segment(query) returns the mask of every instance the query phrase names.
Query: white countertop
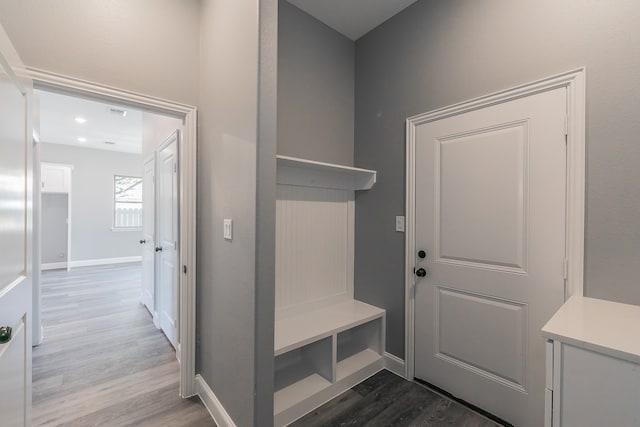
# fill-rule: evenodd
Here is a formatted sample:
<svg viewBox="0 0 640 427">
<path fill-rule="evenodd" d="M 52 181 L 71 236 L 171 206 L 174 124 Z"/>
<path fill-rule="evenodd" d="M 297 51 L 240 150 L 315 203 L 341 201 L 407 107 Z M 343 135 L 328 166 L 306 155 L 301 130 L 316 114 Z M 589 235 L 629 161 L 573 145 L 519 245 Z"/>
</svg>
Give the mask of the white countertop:
<svg viewBox="0 0 640 427">
<path fill-rule="evenodd" d="M 548 338 L 636 363 L 640 363 L 640 306 L 631 305 L 584 297 L 573 296 L 563 305 L 542 329 L 543 335 Z"/>
</svg>

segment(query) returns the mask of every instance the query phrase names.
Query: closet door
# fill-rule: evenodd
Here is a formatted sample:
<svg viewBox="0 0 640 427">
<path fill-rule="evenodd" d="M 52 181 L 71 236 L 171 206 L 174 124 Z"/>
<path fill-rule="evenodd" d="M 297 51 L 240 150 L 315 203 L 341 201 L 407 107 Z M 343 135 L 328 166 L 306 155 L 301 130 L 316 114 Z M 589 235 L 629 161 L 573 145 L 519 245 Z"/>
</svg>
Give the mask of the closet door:
<svg viewBox="0 0 640 427">
<path fill-rule="evenodd" d="M 158 275 L 157 280 L 159 294 L 159 320 L 161 328 L 173 346 L 177 347 L 178 337 L 178 245 L 178 205 L 179 201 L 178 192 L 178 130 L 163 143 L 158 152 L 158 182 L 156 206 L 157 210 L 157 241 L 156 245 L 158 267 L 156 271 Z"/>
</svg>

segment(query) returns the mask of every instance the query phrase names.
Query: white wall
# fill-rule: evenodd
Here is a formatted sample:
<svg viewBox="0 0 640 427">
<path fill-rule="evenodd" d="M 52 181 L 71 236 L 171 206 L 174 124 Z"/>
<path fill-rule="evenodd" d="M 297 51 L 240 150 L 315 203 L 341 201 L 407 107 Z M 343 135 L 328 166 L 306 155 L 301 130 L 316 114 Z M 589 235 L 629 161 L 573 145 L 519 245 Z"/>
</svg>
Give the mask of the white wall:
<svg viewBox="0 0 640 427">
<path fill-rule="evenodd" d="M 197 102 L 198 90 L 199 20 L 199 0 L 19 0 L 0 0 L 0 22 L 26 65 L 66 75 L 193 105 Z"/>
<path fill-rule="evenodd" d="M 139 241 L 142 235 L 141 231 L 113 231 L 113 217 L 114 175 L 141 176 L 141 155 L 54 144 L 41 144 L 41 158 L 43 162 L 73 164 L 71 183 L 72 188 L 71 203 L 71 261 L 138 256 L 142 255 Z M 47 222 L 43 215 L 42 223 Z"/>
<path fill-rule="evenodd" d="M 157 148 L 177 129 L 181 131 L 183 130 L 183 121 L 176 118 L 150 113 L 144 111 L 142 114 L 142 158 L 143 163 L 147 157 L 154 153 Z"/>
</svg>

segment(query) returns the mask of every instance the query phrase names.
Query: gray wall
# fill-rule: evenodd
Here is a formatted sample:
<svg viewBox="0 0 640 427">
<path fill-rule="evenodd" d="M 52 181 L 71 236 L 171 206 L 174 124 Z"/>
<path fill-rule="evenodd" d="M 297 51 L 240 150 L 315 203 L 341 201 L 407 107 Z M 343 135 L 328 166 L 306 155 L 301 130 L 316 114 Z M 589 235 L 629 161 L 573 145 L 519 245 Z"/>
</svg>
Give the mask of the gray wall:
<svg viewBox="0 0 640 427">
<path fill-rule="evenodd" d="M 73 165 L 71 176 L 71 261 L 136 256 L 141 256 L 140 239 L 142 235 L 140 230 L 122 231 L 113 231 L 113 217 L 114 175 L 141 176 L 141 157 L 137 154 L 125 153 L 54 144 L 41 144 L 41 158 L 42 162 L 61 163 Z M 44 210 L 42 220 L 43 228 L 46 222 Z"/>
<path fill-rule="evenodd" d="M 354 108 L 354 42 L 284 0 L 279 0 L 278 32 L 278 154 L 352 166 L 353 164 Z"/>
<path fill-rule="evenodd" d="M 67 262 L 68 229 L 67 225 L 68 211 L 68 195 L 57 193 L 42 193 L 41 198 L 42 221 L 41 224 L 41 260 L 42 264 Z"/>
<path fill-rule="evenodd" d="M 154 96 L 195 105 L 198 94 L 199 0 L 55 0 L 0 0 L 0 22 L 26 65 L 83 79 Z"/>
<path fill-rule="evenodd" d="M 275 37 L 271 37 L 271 46 L 263 46 L 267 52 L 261 51 L 261 35 L 258 23 L 262 13 L 270 13 L 275 20 L 276 1 L 232 0 L 204 0 L 201 12 L 201 41 L 198 174 L 198 218 L 204 218 L 198 224 L 197 348 L 197 368 L 238 426 L 269 425 L 273 415 L 273 351 L 273 317 L 274 261 L 261 260 L 255 251 L 266 246 L 272 250 L 275 245 L 273 237 L 268 242 L 269 225 L 258 211 L 264 208 L 269 216 L 265 201 L 257 198 L 257 180 L 261 181 L 266 195 L 275 210 L 275 134 L 270 140 L 261 138 L 258 127 L 272 127 L 275 123 L 264 122 L 265 116 L 258 116 L 258 110 L 267 99 L 259 99 L 258 80 L 269 64 L 259 64 L 259 59 L 269 51 L 275 54 Z M 233 219 L 233 241 L 224 240 L 222 224 L 225 218 Z M 265 265 L 266 277 L 256 275 L 263 261 Z M 275 92 L 264 96 L 274 99 Z M 264 21 L 263 26 L 275 29 Z"/>
<path fill-rule="evenodd" d="M 523 2 L 504 0 L 473 1 L 469 0 L 421 0 L 356 42 L 356 113 L 355 164 L 378 170 L 378 181 L 373 190 L 356 195 L 356 296 L 388 309 L 387 350 L 400 357 L 404 356 L 404 234 L 394 232 L 394 216 L 404 213 L 405 119 L 410 116 L 583 66 L 587 67 L 587 190 L 586 229 L 586 292 L 588 296 L 640 305 L 637 269 L 640 252 L 640 149 L 637 136 L 640 132 L 640 81 L 637 77 L 640 71 L 640 9 L 637 1 L 542 0 Z"/>
</svg>

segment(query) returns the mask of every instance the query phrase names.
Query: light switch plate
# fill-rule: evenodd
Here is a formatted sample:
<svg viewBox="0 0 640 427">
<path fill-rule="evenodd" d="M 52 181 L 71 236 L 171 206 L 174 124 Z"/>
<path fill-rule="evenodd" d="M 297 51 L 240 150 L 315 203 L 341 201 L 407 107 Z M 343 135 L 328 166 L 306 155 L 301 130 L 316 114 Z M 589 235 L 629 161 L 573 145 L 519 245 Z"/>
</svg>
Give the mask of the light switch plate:
<svg viewBox="0 0 640 427">
<path fill-rule="evenodd" d="M 395 231 L 400 232 L 404 232 L 405 230 L 405 217 L 403 216 L 396 216 L 395 219 Z"/>
<path fill-rule="evenodd" d="M 223 229 L 223 233 L 224 239 L 228 240 L 232 240 L 232 234 L 233 228 L 232 223 L 232 219 L 224 219 L 223 224 L 224 222 Z"/>
</svg>

